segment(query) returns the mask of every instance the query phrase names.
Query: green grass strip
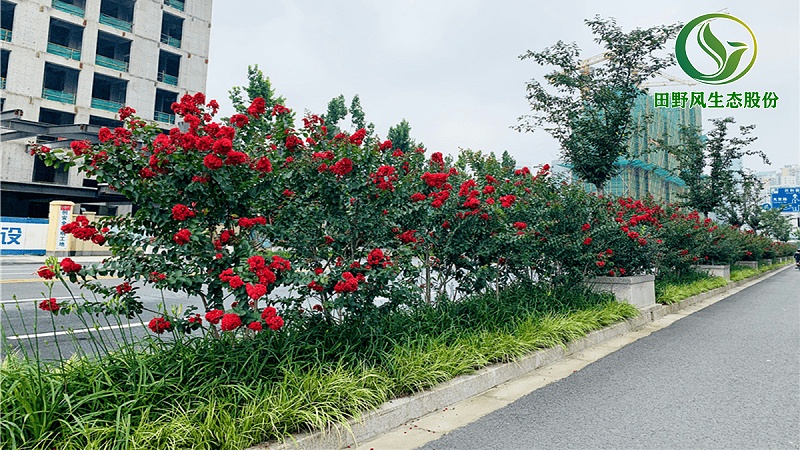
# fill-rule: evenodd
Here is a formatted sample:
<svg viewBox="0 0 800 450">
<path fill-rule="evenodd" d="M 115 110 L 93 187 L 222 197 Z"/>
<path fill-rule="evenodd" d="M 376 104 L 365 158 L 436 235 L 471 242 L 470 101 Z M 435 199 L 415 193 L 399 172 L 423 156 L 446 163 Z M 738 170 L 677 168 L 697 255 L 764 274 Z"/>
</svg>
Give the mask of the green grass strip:
<svg viewBox="0 0 800 450">
<path fill-rule="evenodd" d="M 121 351 L 98 360 L 76 358 L 59 367 L 42 367 L 35 362 L 10 355 L 0 365 L 1 409 L 0 438 L 8 448 L 108 449 L 240 449 L 260 442 L 281 439 L 299 431 L 324 429 L 333 424 L 343 424 L 394 397 L 416 392 L 496 362 L 510 361 L 541 348 L 563 345 L 590 332 L 639 314 L 633 306 L 593 294 L 581 294 L 559 304 L 554 293 L 540 291 L 537 298 L 521 300 L 518 296 L 531 291 L 509 289 L 509 295 L 496 298 L 492 295 L 386 320 L 374 330 L 353 338 L 355 328 L 346 330 L 349 340 L 337 335 L 319 348 L 291 349 L 300 345 L 289 336 L 275 335 L 267 341 L 274 348 L 257 351 L 265 342 L 203 342 L 198 347 L 155 347 L 146 352 Z M 272 352 L 282 352 L 279 358 L 269 359 Z M 302 356 L 313 351 L 317 356 L 309 358 Z M 309 340 L 313 333 L 297 339 Z M 336 345 L 344 347 L 336 354 Z"/>
</svg>

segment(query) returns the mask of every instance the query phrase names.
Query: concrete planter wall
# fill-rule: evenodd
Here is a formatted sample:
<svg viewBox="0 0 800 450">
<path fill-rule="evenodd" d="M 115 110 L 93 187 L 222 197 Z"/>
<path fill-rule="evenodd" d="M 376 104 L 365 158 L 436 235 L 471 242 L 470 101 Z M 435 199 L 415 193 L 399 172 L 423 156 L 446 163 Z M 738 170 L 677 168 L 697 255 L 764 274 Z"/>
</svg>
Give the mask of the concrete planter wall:
<svg viewBox="0 0 800 450">
<path fill-rule="evenodd" d="M 730 281 L 730 265 L 700 265 L 696 267 L 698 271 L 703 271 L 713 276 L 718 276 Z"/>
<path fill-rule="evenodd" d="M 758 262 L 756 261 L 738 261 L 734 263 L 736 264 L 735 265 L 743 266 L 755 269 L 759 268 L 758 267 Z"/>
<path fill-rule="evenodd" d="M 589 281 L 589 286 L 594 290 L 598 292 L 612 292 L 620 302 L 626 302 L 640 309 L 652 307 L 655 303 L 654 275 L 639 275 L 637 276 L 615 277 L 596 277 Z"/>
</svg>

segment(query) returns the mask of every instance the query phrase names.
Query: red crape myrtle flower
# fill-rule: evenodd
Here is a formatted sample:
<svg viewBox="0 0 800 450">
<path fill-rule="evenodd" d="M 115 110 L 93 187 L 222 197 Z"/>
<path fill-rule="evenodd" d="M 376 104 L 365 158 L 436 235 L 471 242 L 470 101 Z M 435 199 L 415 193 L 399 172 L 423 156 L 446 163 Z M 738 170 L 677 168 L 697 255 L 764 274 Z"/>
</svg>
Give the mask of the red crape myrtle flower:
<svg viewBox="0 0 800 450">
<path fill-rule="evenodd" d="M 348 158 L 343 158 L 330 166 L 329 171 L 334 174 L 338 176 L 343 176 L 349 173 L 353 170 L 352 161 Z"/>
<path fill-rule="evenodd" d="M 249 119 L 246 115 L 240 114 L 235 114 L 230 117 L 230 123 L 235 126 L 239 128 L 243 127 L 249 123 Z"/>
<path fill-rule="evenodd" d="M 257 118 L 263 114 L 266 109 L 266 105 L 265 100 L 261 97 L 256 97 L 247 109 L 247 113 L 251 116 Z"/>
<path fill-rule="evenodd" d="M 516 222 L 513 224 L 514 228 L 515 228 L 519 230 L 523 230 L 527 228 L 527 224 L 524 222 Z"/>
<path fill-rule="evenodd" d="M 42 278 L 49 280 L 54 278 L 55 277 L 55 273 L 47 266 L 41 266 L 37 271 L 37 275 Z"/>
<path fill-rule="evenodd" d="M 217 309 L 209 311 L 205 314 L 205 319 L 211 324 L 215 325 L 219 323 L 223 316 L 225 314 L 223 310 Z"/>
<path fill-rule="evenodd" d="M 54 312 L 59 310 L 60 306 L 57 302 L 55 298 L 44 299 L 41 303 L 40 301 L 39 307 L 41 310 Z"/>
<path fill-rule="evenodd" d="M 173 241 L 179 245 L 185 245 L 190 241 L 191 233 L 188 229 L 180 229 L 173 237 Z"/>
<path fill-rule="evenodd" d="M 270 329 L 274 331 L 276 331 L 283 327 L 284 323 L 284 321 L 282 317 L 278 316 L 274 316 L 266 319 L 265 321 Z"/>
<path fill-rule="evenodd" d="M 185 205 L 181 204 L 176 204 L 172 209 L 172 215 L 173 219 L 179 221 L 183 221 L 196 216 L 195 212 Z"/>
<path fill-rule="evenodd" d="M 162 317 L 152 318 L 148 325 L 149 329 L 158 334 L 162 334 L 163 332 L 171 329 L 171 323 Z"/>
<path fill-rule="evenodd" d="M 64 258 L 60 263 L 61 269 L 66 273 L 72 273 L 80 271 L 82 267 L 81 265 L 76 263 L 70 258 Z"/>
<path fill-rule="evenodd" d="M 247 327 L 255 332 L 259 332 L 262 331 L 263 327 L 264 326 L 260 323 L 262 322 L 253 322 L 249 324 L 248 323 Z"/>
<path fill-rule="evenodd" d="M 236 314 L 232 313 L 226 313 L 222 318 L 221 322 L 220 327 L 222 331 L 232 331 L 242 326 L 242 322 L 240 317 Z"/>
<path fill-rule="evenodd" d="M 417 230 L 415 229 L 411 229 L 413 230 L 408 230 L 396 236 L 402 243 L 406 244 L 414 242 L 418 242 L 417 238 L 413 235 L 415 234 Z"/>
<path fill-rule="evenodd" d="M 342 277 L 345 281 L 338 281 L 334 287 L 334 292 L 340 293 L 355 292 L 358 287 L 358 280 L 354 277 L 352 273 L 348 272 L 343 272 Z"/>
</svg>

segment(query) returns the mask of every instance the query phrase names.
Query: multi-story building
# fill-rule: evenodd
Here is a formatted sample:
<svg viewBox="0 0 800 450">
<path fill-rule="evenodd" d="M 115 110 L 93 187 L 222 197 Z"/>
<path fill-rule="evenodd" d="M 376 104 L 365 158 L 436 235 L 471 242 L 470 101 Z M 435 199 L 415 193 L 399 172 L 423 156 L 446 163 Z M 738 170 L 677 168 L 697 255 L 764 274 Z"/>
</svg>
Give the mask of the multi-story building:
<svg viewBox="0 0 800 450">
<path fill-rule="evenodd" d="M 2 140 L 0 180 L 2 184 L 2 206 L 0 217 L 47 217 L 47 202 L 54 199 L 78 202 L 82 208 L 105 214 L 114 213 L 113 201 L 119 199 L 92 180 L 83 178 L 75 169 L 65 171 L 46 166 L 41 159 L 30 155 L 27 145 L 37 142 L 51 142 L 51 146 L 65 145 L 72 139 L 91 137 L 102 126 L 115 127 L 121 124 L 117 111 L 123 106 L 132 106 L 140 117 L 153 120 L 166 130 L 176 125 L 171 106 L 180 96 L 205 90 L 209 48 L 212 0 L 2 0 L 2 92 Z"/>
</svg>

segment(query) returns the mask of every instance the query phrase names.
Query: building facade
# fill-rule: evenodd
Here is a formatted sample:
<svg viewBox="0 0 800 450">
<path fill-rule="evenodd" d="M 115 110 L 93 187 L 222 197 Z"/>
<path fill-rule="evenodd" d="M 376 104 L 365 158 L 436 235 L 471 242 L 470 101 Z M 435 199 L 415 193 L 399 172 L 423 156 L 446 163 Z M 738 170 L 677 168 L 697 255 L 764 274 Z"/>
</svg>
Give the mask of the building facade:
<svg viewBox="0 0 800 450">
<path fill-rule="evenodd" d="M 113 214 L 115 197 L 92 180 L 84 179 L 75 169 L 64 171 L 45 166 L 40 159 L 29 154 L 28 145 L 36 142 L 60 147 L 81 136 L 90 137 L 102 126 L 115 127 L 121 124 L 117 111 L 123 106 L 132 106 L 142 118 L 152 120 L 167 130 L 177 124 L 170 105 L 184 94 L 205 91 L 211 26 L 212 0 L 2 0 L 2 92 L 3 125 L 0 179 L 2 194 L 2 217 L 46 217 L 47 203 L 54 199 L 75 201 L 85 209 L 104 214 Z"/>
</svg>

